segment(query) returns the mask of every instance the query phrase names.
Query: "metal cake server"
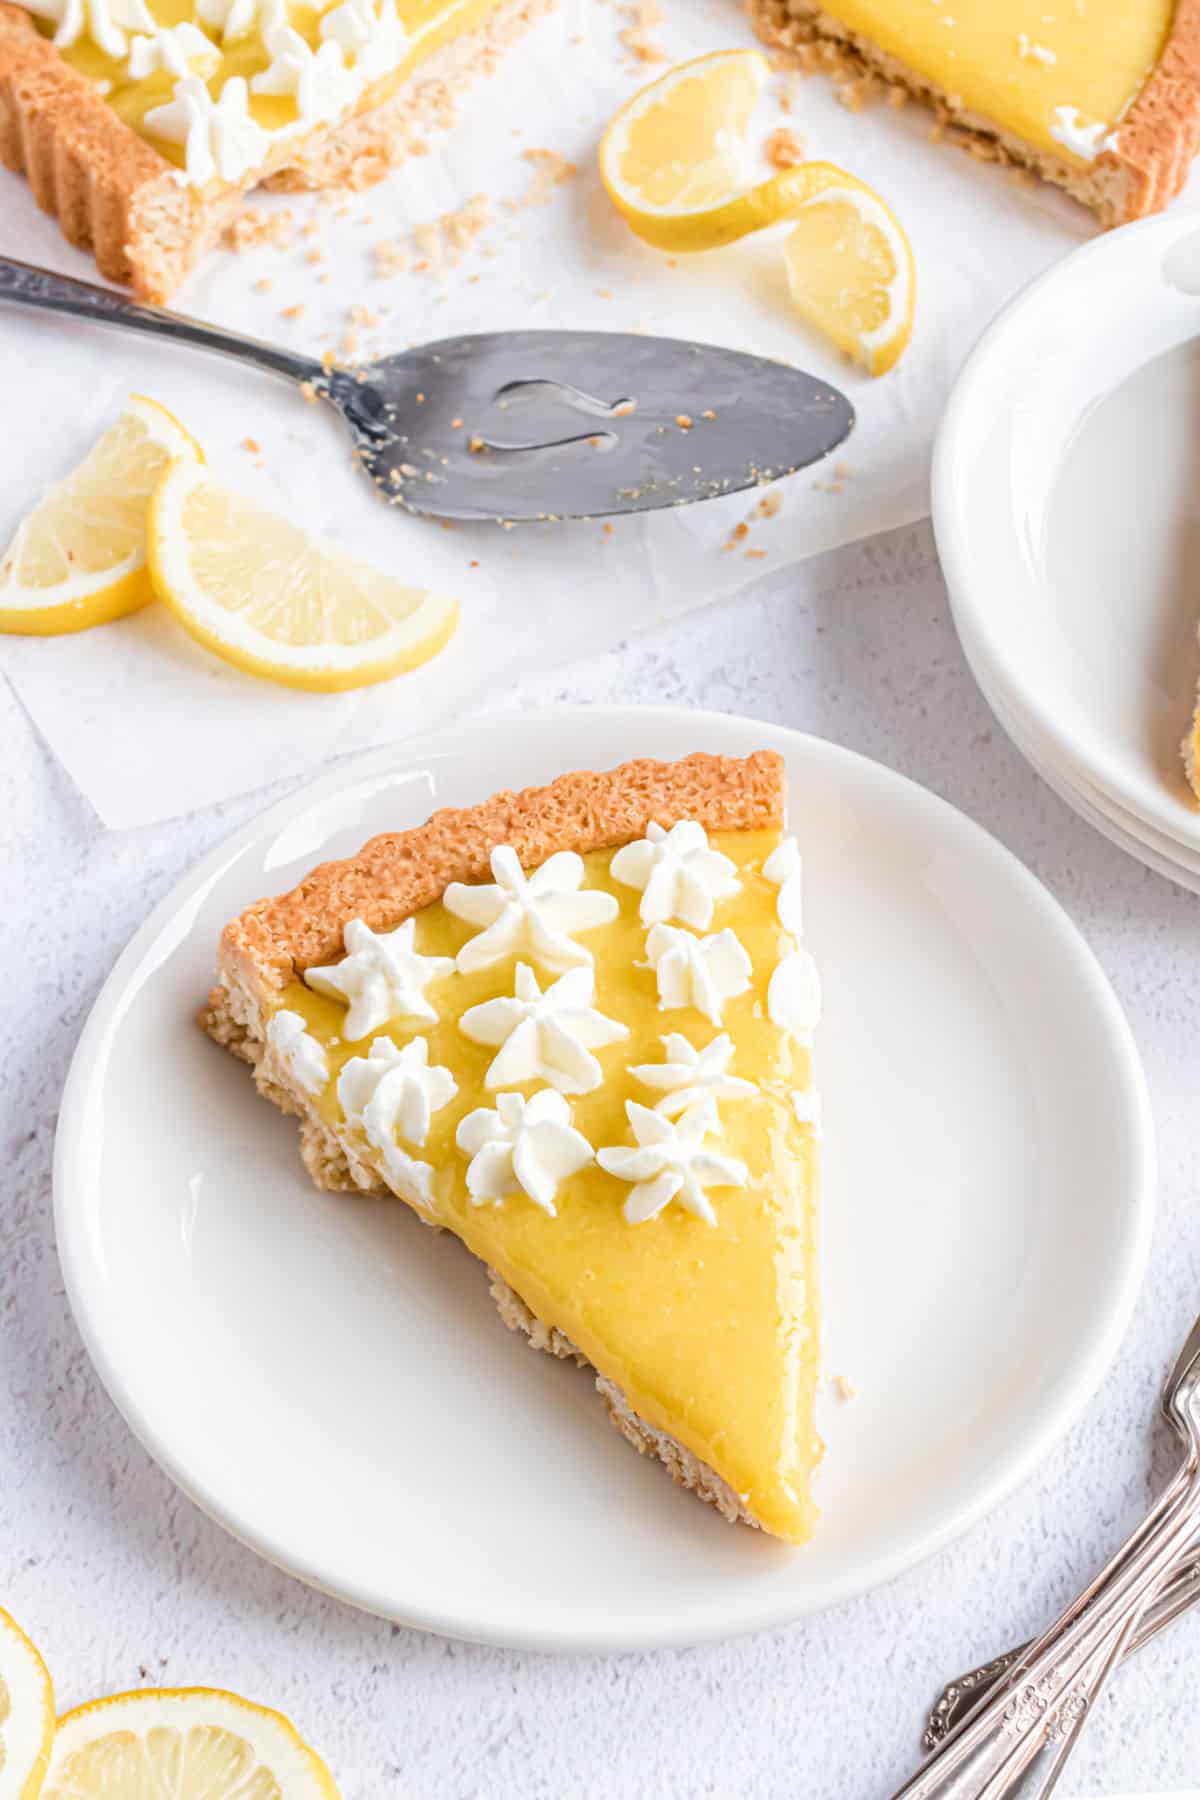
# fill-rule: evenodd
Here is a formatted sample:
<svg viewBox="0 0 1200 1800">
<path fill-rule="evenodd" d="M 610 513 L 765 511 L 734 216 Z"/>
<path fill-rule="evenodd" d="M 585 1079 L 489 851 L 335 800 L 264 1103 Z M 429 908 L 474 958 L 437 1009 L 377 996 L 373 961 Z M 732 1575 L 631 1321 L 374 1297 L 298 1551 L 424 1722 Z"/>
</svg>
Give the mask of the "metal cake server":
<svg viewBox="0 0 1200 1800">
<path fill-rule="evenodd" d="M 853 408 L 837 388 L 786 365 L 720 347 L 634 334 L 575 331 L 496 332 L 455 337 L 345 369 L 133 300 L 124 294 L 0 257 L 0 300 L 135 330 L 243 360 L 291 381 L 332 404 L 351 429 L 358 462 L 388 500 L 416 513 L 451 519 L 513 521 L 586 518 L 676 506 L 748 488 L 808 466 L 840 445 L 854 426 Z"/>
<path fill-rule="evenodd" d="M 1184 1453 L 1174 1476 L 1149 1513 L 1089 1587 L 1036 1642 L 1022 1650 L 988 1693 L 967 1713 L 893 1800 L 1029 1800 L 1052 1793 L 1109 1677 L 1130 1647 L 1148 1607 L 1200 1534 L 1200 1319 L 1196 1320 L 1162 1391 L 1162 1410 Z"/>
</svg>

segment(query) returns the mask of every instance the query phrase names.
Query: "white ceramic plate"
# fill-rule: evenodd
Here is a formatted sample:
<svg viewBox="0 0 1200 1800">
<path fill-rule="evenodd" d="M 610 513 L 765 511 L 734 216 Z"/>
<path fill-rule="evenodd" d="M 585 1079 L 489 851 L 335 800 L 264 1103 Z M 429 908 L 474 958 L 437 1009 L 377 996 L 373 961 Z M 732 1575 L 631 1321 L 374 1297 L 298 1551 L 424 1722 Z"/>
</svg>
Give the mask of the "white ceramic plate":
<svg viewBox="0 0 1200 1800">
<path fill-rule="evenodd" d="M 960 621 L 960 641 L 978 685 L 1004 731 L 1037 773 L 1068 806 L 1116 846 L 1157 873 L 1193 892 L 1200 892 L 1200 855 L 1144 822 L 1074 770 L 1063 766 L 1057 756 L 1056 746 L 1041 736 L 1037 727 L 999 680 L 988 664 L 985 650 L 973 640 L 967 621 Z"/>
<path fill-rule="evenodd" d="M 1088 1399 L 1117 1348 L 1141 1276 L 1152 1214 L 1153 1142 L 1143 1078 L 1127 1027 L 1102 973 L 1065 914 L 1006 850 L 940 800 L 879 766 L 821 741 L 742 719 L 679 711 L 593 708 L 503 719 L 374 756 L 283 802 L 205 861 L 153 914 L 116 966 L 81 1039 L 61 1111 L 55 1177 L 58 1244 L 76 1317 L 106 1385 L 141 1440 L 197 1502 L 267 1558 L 357 1604 L 443 1633 L 544 1648 L 632 1648 L 697 1640 L 781 1623 L 888 1579 L 977 1519 L 1032 1468 Z M 827 990 L 817 1058 L 827 1124 L 824 1206 L 830 1372 L 851 1376 L 861 1398 L 829 1409 L 820 1534 L 799 1552 L 721 1521 L 619 1441 L 585 1375 L 532 1353 L 495 1318 L 481 1271 L 452 1239 L 427 1232 L 400 1204 L 317 1194 L 298 1164 L 294 1125 L 257 1098 L 246 1070 L 203 1039 L 193 1025 L 221 924 L 257 895 L 288 887 L 319 859 L 351 852 L 374 831 L 417 823 L 434 807 L 640 754 L 674 757 L 700 747 L 733 754 L 774 746 L 788 759 L 792 820 L 806 858 L 808 932 Z"/>
<path fill-rule="evenodd" d="M 1003 701 L 991 691 L 976 669 L 979 685 L 1003 729 L 1040 778 L 1081 818 L 1122 851 L 1156 873 L 1194 893 L 1200 894 L 1200 868 L 1184 860 L 1184 853 L 1160 836 L 1151 837 L 1150 830 L 1118 810 L 1106 796 L 1087 786 L 1054 764 L 1053 754 L 1024 721 L 1008 711 Z"/>
<path fill-rule="evenodd" d="M 1068 770 L 1154 830 L 1200 854 L 1200 818 L 1180 765 L 1179 744 L 1191 718 L 1200 659 L 1195 571 L 1200 550 L 1200 433 L 1200 227 L 1194 214 L 1172 214 L 1106 234 L 1075 251 L 1019 295 L 985 333 L 956 384 L 939 433 L 933 473 L 933 520 L 956 620 L 981 645 L 1001 690 L 1052 748 L 1055 767 Z"/>
</svg>

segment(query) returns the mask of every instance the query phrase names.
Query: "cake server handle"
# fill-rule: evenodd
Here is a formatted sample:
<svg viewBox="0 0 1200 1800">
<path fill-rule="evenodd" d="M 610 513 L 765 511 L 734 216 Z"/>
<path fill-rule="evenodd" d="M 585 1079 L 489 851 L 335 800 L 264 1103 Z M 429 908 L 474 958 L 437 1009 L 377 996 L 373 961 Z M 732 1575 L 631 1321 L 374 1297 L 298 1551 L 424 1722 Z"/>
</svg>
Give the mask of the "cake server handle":
<svg viewBox="0 0 1200 1800">
<path fill-rule="evenodd" d="M 327 374 L 319 361 L 275 345 L 223 329 L 192 318 L 134 300 L 127 294 L 0 256 L 0 301 L 121 327 L 237 359 L 297 383 L 322 381 Z"/>
</svg>

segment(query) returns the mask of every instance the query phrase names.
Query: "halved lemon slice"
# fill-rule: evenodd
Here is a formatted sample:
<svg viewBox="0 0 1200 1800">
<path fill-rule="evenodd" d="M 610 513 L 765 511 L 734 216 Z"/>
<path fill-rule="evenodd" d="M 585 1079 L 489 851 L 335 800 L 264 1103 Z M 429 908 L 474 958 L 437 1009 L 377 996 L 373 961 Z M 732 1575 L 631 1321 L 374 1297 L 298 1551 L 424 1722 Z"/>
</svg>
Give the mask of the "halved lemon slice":
<svg viewBox="0 0 1200 1800">
<path fill-rule="evenodd" d="M 792 301 L 797 311 L 873 374 L 882 375 L 892 368 L 911 339 L 915 303 L 916 273 L 911 247 L 903 230 L 884 202 L 865 185 L 843 176 L 819 187 L 789 215 L 798 221 L 782 247 Z M 834 177 L 840 174 L 829 165 L 820 165 Z"/>
<path fill-rule="evenodd" d="M 72 473 L 52 488 L 21 523 L 0 564 L 0 631 L 45 636 L 84 629 L 136 611 L 154 596 L 145 561 L 146 505 L 164 470 L 173 458 L 199 464 L 204 456 L 194 439 L 165 408 L 142 396 L 130 396 L 120 416 Z"/>
<path fill-rule="evenodd" d="M 637 236 L 670 252 L 710 250 L 782 221 L 799 221 L 785 249 L 792 298 L 798 312 L 873 373 L 881 374 L 894 364 L 911 337 L 916 287 L 914 258 L 902 227 L 878 194 L 840 168 L 825 162 L 804 162 L 750 186 L 747 149 L 750 121 L 769 74 L 768 60 L 757 51 L 718 52 L 683 64 L 641 90 L 613 117 L 600 146 L 600 169 L 609 196 Z"/>
<path fill-rule="evenodd" d="M 283 1715 L 217 1689 L 186 1688 L 134 1691 L 95 1701 L 67 1713 L 58 1724 L 41 1800 L 183 1800 L 339 1800 L 338 1790 L 326 1766 Z"/>
<path fill-rule="evenodd" d="M 748 146 L 749 124 L 769 75 L 767 59 L 757 51 L 715 52 L 680 65 L 638 91 L 616 114 L 604 134 L 599 151 L 601 177 L 612 201 L 638 235 L 661 249 L 683 251 L 715 248 L 757 226 L 727 215 L 730 201 L 743 206 L 751 180 Z"/>
<path fill-rule="evenodd" d="M 151 502 L 148 541 L 150 566 L 156 590 L 194 637 L 220 657 L 246 671 L 286 685 L 325 691 L 345 690 L 385 680 L 427 661 L 451 639 L 458 621 L 458 601 L 395 580 L 333 548 L 320 545 L 290 523 L 215 483 L 200 466 L 176 463 L 164 476 Z"/>
<path fill-rule="evenodd" d="M 38 1651 L 7 1612 L 0 1608 L 0 1800 L 33 1800 L 40 1792 L 49 1759 L 55 1727 L 54 1695 L 50 1676 Z"/>
</svg>

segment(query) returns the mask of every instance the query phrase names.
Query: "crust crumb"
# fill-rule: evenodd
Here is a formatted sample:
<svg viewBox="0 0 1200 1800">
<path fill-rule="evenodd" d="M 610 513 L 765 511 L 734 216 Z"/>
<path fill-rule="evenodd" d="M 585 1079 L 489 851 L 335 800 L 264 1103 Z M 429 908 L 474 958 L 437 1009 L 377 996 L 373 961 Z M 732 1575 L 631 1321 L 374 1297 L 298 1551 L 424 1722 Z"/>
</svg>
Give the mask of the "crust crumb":
<svg viewBox="0 0 1200 1800">
<path fill-rule="evenodd" d="M 789 127 L 781 126 L 771 133 L 765 144 L 765 153 L 772 166 L 778 169 L 784 169 L 798 165 L 804 160 L 804 151 L 802 145 Z"/>
<path fill-rule="evenodd" d="M 287 248 L 291 244 L 294 230 L 293 214 L 288 209 L 272 212 L 265 212 L 248 206 L 236 215 L 227 228 L 226 239 L 230 247 L 238 251 L 269 245 L 276 248 Z"/>
</svg>

